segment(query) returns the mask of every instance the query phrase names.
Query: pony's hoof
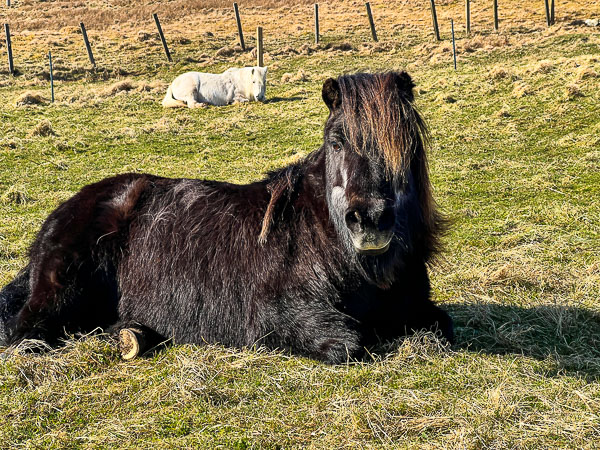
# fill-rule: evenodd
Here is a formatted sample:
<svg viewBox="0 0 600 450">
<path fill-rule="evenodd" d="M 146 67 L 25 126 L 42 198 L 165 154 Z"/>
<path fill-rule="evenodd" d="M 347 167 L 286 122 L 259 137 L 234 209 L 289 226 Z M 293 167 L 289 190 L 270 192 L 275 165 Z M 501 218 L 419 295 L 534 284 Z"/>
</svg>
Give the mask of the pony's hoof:
<svg viewBox="0 0 600 450">
<path fill-rule="evenodd" d="M 128 328 L 124 328 L 119 331 L 119 346 L 121 357 L 125 360 L 130 360 L 140 355 L 143 351 L 143 336 L 140 330 Z"/>
</svg>

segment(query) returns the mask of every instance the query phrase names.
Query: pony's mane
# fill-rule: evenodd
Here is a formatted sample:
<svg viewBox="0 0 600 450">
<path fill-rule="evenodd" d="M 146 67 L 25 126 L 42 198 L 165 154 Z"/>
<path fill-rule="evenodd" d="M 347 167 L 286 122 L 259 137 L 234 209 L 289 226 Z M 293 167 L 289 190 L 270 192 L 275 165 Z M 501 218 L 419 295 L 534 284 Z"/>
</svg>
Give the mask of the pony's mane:
<svg viewBox="0 0 600 450">
<path fill-rule="evenodd" d="M 390 176 L 402 178 L 414 154 L 422 152 L 428 140 L 428 132 L 425 124 L 412 102 L 413 98 L 412 89 L 414 85 L 407 73 L 388 72 L 375 74 L 359 74 L 338 77 L 341 96 L 341 107 L 344 118 L 344 130 L 348 142 L 359 152 L 367 156 L 382 159 Z"/>
</svg>

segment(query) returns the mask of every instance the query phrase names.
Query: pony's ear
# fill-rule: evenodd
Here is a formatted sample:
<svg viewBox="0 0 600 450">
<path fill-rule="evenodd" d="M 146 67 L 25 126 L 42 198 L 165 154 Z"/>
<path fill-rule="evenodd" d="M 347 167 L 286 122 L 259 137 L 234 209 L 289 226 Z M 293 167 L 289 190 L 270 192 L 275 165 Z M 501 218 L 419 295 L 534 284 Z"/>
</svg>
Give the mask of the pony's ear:
<svg viewBox="0 0 600 450">
<path fill-rule="evenodd" d="M 322 93 L 322 97 L 325 103 L 328 107 L 331 112 L 332 112 L 340 106 L 341 102 L 341 96 L 339 84 L 336 80 L 332 78 L 328 78 L 323 84 Z"/>
<path fill-rule="evenodd" d="M 401 72 L 394 72 L 393 74 L 394 78 L 394 82 L 401 95 L 404 95 L 411 103 L 414 99 L 413 89 L 415 85 L 414 84 L 410 76 L 407 72 L 403 71 Z"/>
</svg>

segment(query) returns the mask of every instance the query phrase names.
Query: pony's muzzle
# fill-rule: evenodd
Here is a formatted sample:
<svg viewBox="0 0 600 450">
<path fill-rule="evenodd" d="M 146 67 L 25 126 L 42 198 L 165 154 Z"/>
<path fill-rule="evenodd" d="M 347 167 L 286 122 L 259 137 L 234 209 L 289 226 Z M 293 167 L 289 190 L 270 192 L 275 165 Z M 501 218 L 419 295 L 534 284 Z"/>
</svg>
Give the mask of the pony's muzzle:
<svg viewBox="0 0 600 450">
<path fill-rule="evenodd" d="M 385 253 L 389 248 L 393 235 L 393 231 L 395 223 L 395 212 L 393 207 L 377 208 L 363 208 L 354 206 L 347 209 L 345 215 L 345 219 L 346 225 L 350 233 L 355 250 L 362 254 L 371 254 L 373 255 Z"/>
</svg>

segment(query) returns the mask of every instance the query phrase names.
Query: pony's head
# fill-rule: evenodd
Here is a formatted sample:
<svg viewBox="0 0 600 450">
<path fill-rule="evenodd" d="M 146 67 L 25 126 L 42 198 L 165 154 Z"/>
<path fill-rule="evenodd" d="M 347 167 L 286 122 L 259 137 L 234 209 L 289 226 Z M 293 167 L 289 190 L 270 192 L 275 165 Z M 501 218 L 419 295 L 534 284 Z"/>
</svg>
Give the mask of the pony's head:
<svg viewBox="0 0 600 450">
<path fill-rule="evenodd" d="M 250 80 L 252 85 L 250 89 L 251 89 L 252 97 L 250 100 L 259 101 L 265 101 L 266 83 L 266 78 L 268 67 L 262 67 L 256 66 L 250 68 Z"/>
<path fill-rule="evenodd" d="M 423 235 L 435 235 L 439 219 L 432 204 L 424 150 L 424 141 L 427 135 L 424 123 L 413 105 L 412 80 L 406 72 L 391 72 L 378 74 L 359 74 L 326 80 L 321 94 L 330 112 L 325 126 L 323 147 L 326 161 L 326 191 L 329 213 L 339 235 L 349 250 L 358 254 L 360 259 L 393 253 L 390 249 L 405 248 L 412 244 L 412 229 L 417 221 Z"/>
</svg>

